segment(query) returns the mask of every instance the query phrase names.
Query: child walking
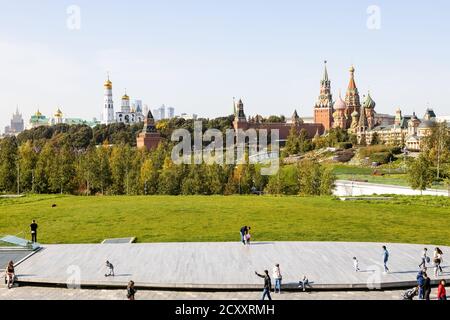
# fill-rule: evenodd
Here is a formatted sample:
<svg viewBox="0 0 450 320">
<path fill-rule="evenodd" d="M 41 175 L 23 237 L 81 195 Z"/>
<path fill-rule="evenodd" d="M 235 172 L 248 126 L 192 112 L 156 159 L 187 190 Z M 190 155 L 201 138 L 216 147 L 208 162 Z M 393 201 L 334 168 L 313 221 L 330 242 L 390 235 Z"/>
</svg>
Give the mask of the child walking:
<svg viewBox="0 0 450 320">
<path fill-rule="evenodd" d="M 249 227 L 248 226 L 248 230 L 246 234 L 245 235 L 245 240 L 247 245 L 250 245 L 251 236 L 250 232 L 251 228 Z"/>
<path fill-rule="evenodd" d="M 112 263 L 108 261 L 106 261 L 107 274 L 106 272 L 105 277 L 112 276 L 114 277 L 114 267 Z"/>
<path fill-rule="evenodd" d="M 355 257 L 353 257 L 353 263 L 355 272 L 359 272 L 360 270 L 359 266 L 359 262 L 357 258 Z"/>
</svg>

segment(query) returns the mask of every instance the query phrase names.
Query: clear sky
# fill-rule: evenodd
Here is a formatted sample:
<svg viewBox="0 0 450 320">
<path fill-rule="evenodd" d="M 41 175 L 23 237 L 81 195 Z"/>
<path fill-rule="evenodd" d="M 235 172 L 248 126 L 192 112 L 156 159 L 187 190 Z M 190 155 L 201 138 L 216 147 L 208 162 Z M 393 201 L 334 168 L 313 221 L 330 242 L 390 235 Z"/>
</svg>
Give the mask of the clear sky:
<svg viewBox="0 0 450 320">
<path fill-rule="evenodd" d="M 433 107 L 438 115 L 450 115 L 449 87 L 450 51 L 450 2 L 446 0 L 423 1 L 389 0 L 270 1 L 258 0 L 166 0 L 162 1 L 50 0 L 0 0 L 1 15 L 0 24 L 0 131 L 7 124 L 17 104 L 26 119 L 39 108 L 45 115 L 52 115 L 59 106 L 67 117 L 99 118 L 102 112 L 103 86 L 107 70 L 111 73 L 116 111 L 125 88 L 132 99 L 138 98 L 153 108 L 165 104 L 176 108 L 176 113 L 195 113 L 209 118 L 232 113 L 232 97 L 242 98 L 248 115 L 291 114 L 296 108 L 301 116 L 310 116 L 319 92 L 319 82 L 323 72 L 323 60 L 327 59 L 334 99 L 341 88 L 343 96 L 348 83 L 350 64 L 356 67 L 356 82 L 362 95 L 370 91 L 380 113 L 393 113 L 398 106 L 406 113 L 417 112 L 421 117 L 427 106 Z M 67 9 L 71 4 L 80 7 L 80 31 L 67 28 Z M 380 7 L 379 29 L 368 28 L 367 23 L 371 16 L 367 11 L 372 4 Z"/>
</svg>

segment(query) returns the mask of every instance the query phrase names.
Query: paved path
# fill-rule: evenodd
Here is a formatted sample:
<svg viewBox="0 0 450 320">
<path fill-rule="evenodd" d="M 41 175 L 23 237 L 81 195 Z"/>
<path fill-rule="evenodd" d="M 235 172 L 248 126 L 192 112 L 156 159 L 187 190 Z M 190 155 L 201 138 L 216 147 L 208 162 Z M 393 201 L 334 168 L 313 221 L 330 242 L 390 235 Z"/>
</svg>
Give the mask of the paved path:
<svg viewBox="0 0 450 320">
<path fill-rule="evenodd" d="M 297 289 L 298 281 L 305 273 L 315 289 L 390 288 L 402 286 L 410 287 L 414 285 L 421 253 L 423 245 L 388 244 L 390 256 L 389 266 L 392 272 L 384 276 L 382 272 L 382 244 L 370 243 L 302 242 L 268 242 L 254 243 L 249 246 L 237 243 L 167 243 L 145 244 L 101 244 L 79 245 L 48 245 L 21 264 L 16 268 L 19 281 L 27 283 L 76 284 L 98 286 L 114 286 L 123 287 L 131 279 L 135 281 L 137 286 L 150 288 L 219 289 L 260 289 L 263 280 L 255 276 L 254 271 L 262 273 L 265 268 L 271 271 L 275 263 L 280 263 L 283 276 L 283 286 Z M 107 259 L 115 265 L 115 277 L 104 277 L 106 269 L 104 265 Z M 359 257 L 361 272 L 354 273 L 352 256 Z M 444 277 L 450 280 L 449 268 L 444 265 Z M 445 256 L 450 256 L 450 248 L 442 247 Z M 430 245 L 430 252 L 435 247 Z"/>
<path fill-rule="evenodd" d="M 355 182 L 343 180 L 338 180 L 336 183 L 336 188 L 333 195 L 340 196 L 359 196 L 379 194 L 387 194 L 410 195 L 421 195 L 421 192 L 418 190 L 414 190 L 408 187 L 391 185 L 380 184 L 360 182 Z M 449 190 L 434 190 L 428 189 L 423 191 L 423 195 L 444 196 L 449 196 Z"/>
<path fill-rule="evenodd" d="M 30 287 L 20 287 L 9 290 L 0 285 L 0 300 L 126 300 L 126 292 L 124 289 L 120 290 L 79 290 L 56 288 Z M 281 294 L 272 294 L 273 300 L 399 300 L 404 290 L 397 290 L 393 291 L 345 291 L 333 292 L 327 291 L 306 293 L 300 292 L 284 292 Z M 158 291 L 138 290 L 136 297 L 137 300 L 259 300 L 261 297 L 261 292 L 257 291 L 247 292 L 198 292 L 174 291 Z M 436 289 L 432 289 L 431 300 L 436 300 Z"/>
</svg>

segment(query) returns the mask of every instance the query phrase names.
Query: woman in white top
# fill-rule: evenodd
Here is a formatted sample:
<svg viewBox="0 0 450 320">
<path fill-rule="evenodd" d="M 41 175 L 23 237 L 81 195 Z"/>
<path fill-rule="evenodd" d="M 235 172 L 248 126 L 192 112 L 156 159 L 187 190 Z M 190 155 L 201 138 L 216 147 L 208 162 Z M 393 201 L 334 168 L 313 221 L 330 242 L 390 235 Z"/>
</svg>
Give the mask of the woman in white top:
<svg viewBox="0 0 450 320">
<path fill-rule="evenodd" d="M 443 261 L 443 256 L 442 258 L 443 253 L 437 246 L 434 251 L 433 257 L 433 261 L 435 268 L 435 273 L 434 271 L 435 277 L 438 277 L 440 271 L 442 274 L 442 269 L 441 264 Z"/>
<path fill-rule="evenodd" d="M 279 264 L 276 264 L 274 268 L 273 269 L 273 277 L 275 281 L 274 293 L 276 293 L 278 288 L 278 291 L 281 295 L 281 285 L 282 277 L 280 269 Z"/>
</svg>

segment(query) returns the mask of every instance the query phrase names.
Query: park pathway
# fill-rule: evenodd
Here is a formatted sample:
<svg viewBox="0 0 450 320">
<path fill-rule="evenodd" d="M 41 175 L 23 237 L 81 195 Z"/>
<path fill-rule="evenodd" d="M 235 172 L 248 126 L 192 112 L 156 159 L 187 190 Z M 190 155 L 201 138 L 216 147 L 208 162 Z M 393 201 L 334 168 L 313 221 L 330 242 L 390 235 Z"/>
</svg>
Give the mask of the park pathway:
<svg viewBox="0 0 450 320">
<path fill-rule="evenodd" d="M 341 180 L 337 180 L 336 183 L 336 187 L 333 193 L 337 196 L 357 196 L 380 195 L 386 194 L 407 195 L 419 195 L 442 196 L 450 197 L 450 190 L 428 189 L 421 192 L 420 190 L 414 190 L 409 187 L 392 185 L 371 183 L 353 181 Z"/>
</svg>

